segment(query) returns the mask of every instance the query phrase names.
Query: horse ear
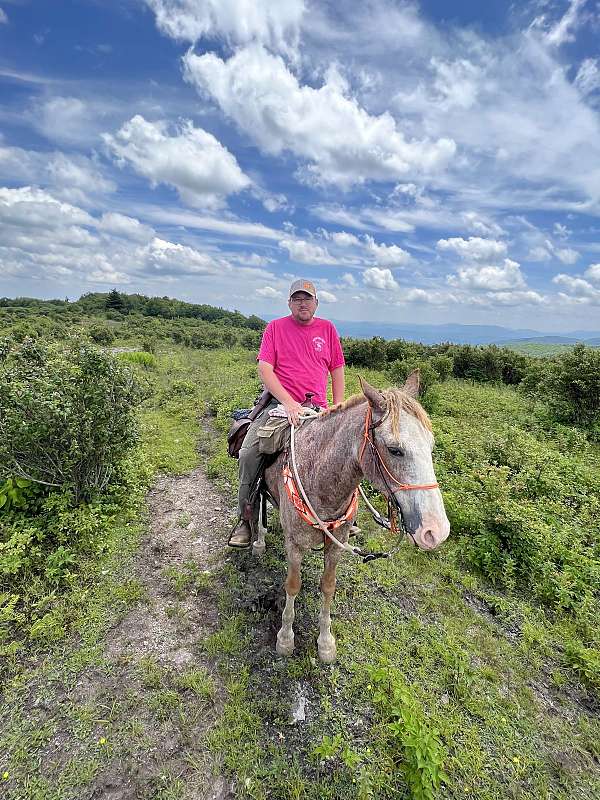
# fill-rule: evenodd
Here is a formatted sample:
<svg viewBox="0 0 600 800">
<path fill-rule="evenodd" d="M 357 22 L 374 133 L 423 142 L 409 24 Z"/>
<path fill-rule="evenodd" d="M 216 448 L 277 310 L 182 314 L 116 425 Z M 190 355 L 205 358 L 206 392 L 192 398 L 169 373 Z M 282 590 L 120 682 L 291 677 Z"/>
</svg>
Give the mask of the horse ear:
<svg viewBox="0 0 600 800">
<path fill-rule="evenodd" d="M 417 398 L 419 394 L 420 388 L 420 371 L 417 367 L 409 374 L 407 378 L 403 387 L 403 391 L 412 397 Z"/>
<path fill-rule="evenodd" d="M 383 412 L 385 409 L 385 399 L 382 393 L 376 388 L 372 386 L 365 380 L 359 376 L 360 385 L 363 392 L 372 408 L 375 410 Z"/>
</svg>

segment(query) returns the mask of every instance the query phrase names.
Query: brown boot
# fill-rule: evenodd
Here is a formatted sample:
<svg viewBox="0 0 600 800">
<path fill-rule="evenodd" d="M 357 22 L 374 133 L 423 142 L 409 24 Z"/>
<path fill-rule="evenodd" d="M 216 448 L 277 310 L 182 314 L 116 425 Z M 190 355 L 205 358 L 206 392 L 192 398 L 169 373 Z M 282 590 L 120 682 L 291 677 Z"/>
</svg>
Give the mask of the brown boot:
<svg viewBox="0 0 600 800">
<path fill-rule="evenodd" d="M 240 520 L 232 532 L 228 541 L 228 545 L 233 548 L 240 549 L 245 549 L 249 547 L 251 542 L 251 531 L 249 522 L 245 520 Z"/>
</svg>

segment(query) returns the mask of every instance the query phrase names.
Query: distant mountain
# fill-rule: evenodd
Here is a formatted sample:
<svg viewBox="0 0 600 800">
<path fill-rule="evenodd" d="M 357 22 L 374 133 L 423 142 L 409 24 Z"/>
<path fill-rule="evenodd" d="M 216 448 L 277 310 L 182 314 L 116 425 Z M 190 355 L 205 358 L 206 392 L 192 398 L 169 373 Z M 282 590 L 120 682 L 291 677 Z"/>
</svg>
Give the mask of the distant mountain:
<svg viewBox="0 0 600 800">
<path fill-rule="evenodd" d="M 600 331 L 578 331 L 561 334 L 542 332 L 531 329 L 512 329 L 495 325 L 466 325 L 453 323 L 436 325 L 409 323 L 360 322 L 332 319 L 341 336 L 357 338 L 371 338 L 376 335 L 388 340 L 397 338 L 428 344 L 437 344 L 443 342 L 450 342 L 458 344 L 495 344 L 502 345 L 506 343 L 525 340 L 532 343 L 561 344 L 574 344 L 581 341 L 592 346 L 597 346 L 600 342 Z M 271 320 L 277 315 L 263 315 L 263 319 Z"/>
<path fill-rule="evenodd" d="M 333 320 L 340 335 L 358 338 L 370 338 L 374 336 L 380 336 L 386 339 L 402 338 L 406 340 L 432 344 L 448 341 L 458 344 L 502 344 L 510 342 L 525 340 L 529 342 L 571 344 L 581 341 L 592 346 L 600 344 L 600 331 L 577 332 L 561 334 L 545 333 L 530 329 L 512 329 L 494 325 L 472 325 L 450 324 L 435 325 L 383 323 L 379 322 L 352 322 L 341 320 Z"/>
</svg>

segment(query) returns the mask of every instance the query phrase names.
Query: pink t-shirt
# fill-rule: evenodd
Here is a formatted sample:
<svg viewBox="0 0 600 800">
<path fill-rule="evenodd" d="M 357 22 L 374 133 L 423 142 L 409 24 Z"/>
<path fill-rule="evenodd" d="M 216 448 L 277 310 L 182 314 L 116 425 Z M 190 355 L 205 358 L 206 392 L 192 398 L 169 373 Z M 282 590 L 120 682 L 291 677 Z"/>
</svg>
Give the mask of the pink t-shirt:
<svg viewBox="0 0 600 800">
<path fill-rule="evenodd" d="M 275 374 L 283 386 L 296 401 L 304 402 L 306 392 L 314 393 L 313 403 L 323 407 L 327 407 L 327 385 L 329 372 L 345 364 L 339 337 L 334 325 L 329 321 L 314 317 L 309 325 L 301 325 L 291 315 L 269 322 L 264 332 L 257 360 L 267 362 L 273 366 Z"/>
</svg>

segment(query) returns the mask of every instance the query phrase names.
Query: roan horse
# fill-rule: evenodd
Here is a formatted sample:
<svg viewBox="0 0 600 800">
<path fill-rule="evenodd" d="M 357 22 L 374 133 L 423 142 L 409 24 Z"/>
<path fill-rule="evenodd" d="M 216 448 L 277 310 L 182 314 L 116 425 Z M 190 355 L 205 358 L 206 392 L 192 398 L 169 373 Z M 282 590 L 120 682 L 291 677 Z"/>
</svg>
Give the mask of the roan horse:
<svg viewBox="0 0 600 800">
<path fill-rule="evenodd" d="M 313 508 L 322 520 L 338 519 L 348 507 L 350 498 L 362 479 L 366 478 L 400 510 L 405 530 L 414 544 L 423 550 L 432 550 L 447 538 L 450 529 L 441 494 L 436 482 L 432 461 L 433 436 L 428 416 L 417 400 L 419 376 L 416 371 L 410 375 L 402 389 L 378 390 L 361 380 L 363 394 L 356 395 L 300 427 L 296 434 L 295 445 L 298 474 Z M 322 602 L 319 622 L 318 653 L 322 663 L 332 663 L 336 656 L 336 643 L 331 631 L 330 610 L 336 582 L 336 567 L 343 551 L 299 516 L 284 487 L 282 472 L 284 454 L 266 470 L 265 479 L 270 493 L 278 506 L 285 539 L 288 569 L 285 585 L 286 601 L 276 647 L 278 654 L 290 656 L 294 648 L 294 603 L 301 586 L 301 560 L 308 550 L 324 542 L 324 570 L 320 584 Z M 335 538 L 347 543 L 350 521 L 334 530 Z M 264 548 L 264 531 L 253 549 L 259 554 Z M 366 440 L 367 432 L 373 445 Z"/>
</svg>

